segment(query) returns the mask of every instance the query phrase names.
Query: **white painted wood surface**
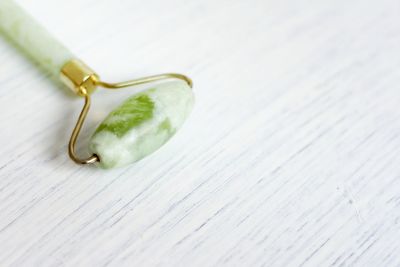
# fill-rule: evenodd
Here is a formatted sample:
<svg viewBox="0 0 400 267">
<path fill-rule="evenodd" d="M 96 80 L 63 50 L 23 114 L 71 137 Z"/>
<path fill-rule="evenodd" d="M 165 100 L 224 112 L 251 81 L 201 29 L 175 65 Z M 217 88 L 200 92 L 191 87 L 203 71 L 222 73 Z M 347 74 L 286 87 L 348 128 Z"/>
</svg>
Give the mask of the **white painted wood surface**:
<svg viewBox="0 0 400 267">
<path fill-rule="evenodd" d="M 82 103 L 54 83 L 2 38 L 0 42 L 0 134 L 0 266 L 400 266 L 400 2 L 396 0 L 283 0 L 215 1 L 109 0 L 23 0 L 19 2 L 71 49 L 105 78 L 112 81 L 169 71 L 184 72 L 194 78 L 197 101 L 193 114 L 180 132 L 157 153 L 128 168 L 106 171 L 74 165 L 66 154 L 66 144 Z M 97 92 L 86 130 L 86 137 L 109 109 L 132 91 L 128 90 L 117 93 Z"/>
</svg>

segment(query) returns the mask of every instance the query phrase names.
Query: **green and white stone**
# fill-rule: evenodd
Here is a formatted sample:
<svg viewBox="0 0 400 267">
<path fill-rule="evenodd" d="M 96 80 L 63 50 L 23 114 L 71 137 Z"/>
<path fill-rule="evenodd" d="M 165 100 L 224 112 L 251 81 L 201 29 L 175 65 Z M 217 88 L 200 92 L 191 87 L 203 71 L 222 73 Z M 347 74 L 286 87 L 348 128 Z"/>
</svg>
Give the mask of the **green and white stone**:
<svg viewBox="0 0 400 267">
<path fill-rule="evenodd" d="M 178 80 L 157 85 L 152 88 L 131 97 L 124 102 L 107 116 L 105 120 L 100 124 L 89 142 L 89 149 L 100 158 L 100 167 L 107 168 L 120 167 L 137 161 L 148 155 L 156 150 L 168 141 L 181 126 L 187 117 L 191 110 L 194 102 L 194 96 L 191 88 L 183 81 Z"/>
<path fill-rule="evenodd" d="M 27 13 L 13 0 L 0 0 L 0 31 L 19 46 L 22 50 L 43 66 L 49 72 L 58 77 L 61 69 L 66 62 L 73 58 L 73 55 L 44 28 L 31 16 Z"/>
</svg>

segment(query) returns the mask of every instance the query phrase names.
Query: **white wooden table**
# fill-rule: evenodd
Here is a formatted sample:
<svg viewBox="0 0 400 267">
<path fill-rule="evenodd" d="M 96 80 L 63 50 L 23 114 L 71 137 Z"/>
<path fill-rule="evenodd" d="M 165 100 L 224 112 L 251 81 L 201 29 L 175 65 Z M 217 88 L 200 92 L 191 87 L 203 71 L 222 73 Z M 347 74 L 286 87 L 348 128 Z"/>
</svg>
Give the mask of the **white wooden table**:
<svg viewBox="0 0 400 267">
<path fill-rule="evenodd" d="M 213 0 L 188 1 L 182 0 L 108 0 L 20 0 L 19 2 L 82 59 L 108 80 L 115 81 L 170 71 L 186 73 L 195 81 L 196 107 L 189 120 L 174 138 L 155 154 L 130 167 L 108 171 L 75 165 L 67 158 L 66 145 L 82 103 L 48 78 L 4 39 L 0 39 L 0 150 L 0 266 L 400 266 L 400 2 L 396 0 L 282 0 Z M 129 89 L 116 93 L 98 92 L 93 99 L 95 103 L 85 130 L 86 138 L 111 107 L 133 92 Z M 85 153 L 85 137 L 79 142 Z"/>
</svg>

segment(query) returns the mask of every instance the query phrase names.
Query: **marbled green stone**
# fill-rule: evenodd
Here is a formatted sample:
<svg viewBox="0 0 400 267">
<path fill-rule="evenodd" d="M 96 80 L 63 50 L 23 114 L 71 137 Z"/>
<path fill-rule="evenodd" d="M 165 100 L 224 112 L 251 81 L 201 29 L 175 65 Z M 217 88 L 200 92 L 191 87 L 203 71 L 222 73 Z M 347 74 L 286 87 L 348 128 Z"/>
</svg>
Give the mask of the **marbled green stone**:
<svg viewBox="0 0 400 267">
<path fill-rule="evenodd" d="M 139 94 L 141 95 L 134 96 L 125 101 L 119 108 L 110 113 L 97 129 L 96 133 L 104 130 L 107 131 L 112 132 L 119 137 L 121 137 L 127 133 L 131 129 L 152 118 L 154 109 L 154 104 L 150 97 L 144 94 Z"/>
<path fill-rule="evenodd" d="M 99 126 L 92 137 L 89 146 L 91 151 L 99 156 L 100 160 L 100 166 L 104 168 L 110 168 L 123 166 L 141 159 L 156 150 L 169 140 L 180 127 L 192 109 L 194 98 L 191 88 L 184 82 L 179 80 L 158 85 L 154 87 L 129 98 L 107 116 L 106 118 Z"/>
</svg>

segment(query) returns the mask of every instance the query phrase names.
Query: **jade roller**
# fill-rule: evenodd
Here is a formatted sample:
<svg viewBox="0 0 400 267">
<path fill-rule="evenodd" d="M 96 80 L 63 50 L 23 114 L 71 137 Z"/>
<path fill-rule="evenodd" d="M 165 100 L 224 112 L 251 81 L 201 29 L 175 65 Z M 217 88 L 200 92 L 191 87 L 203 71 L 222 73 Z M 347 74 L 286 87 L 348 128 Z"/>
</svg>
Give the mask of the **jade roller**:
<svg viewBox="0 0 400 267">
<path fill-rule="evenodd" d="M 110 168 L 124 166 L 139 160 L 155 151 L 169 140 L 183 123 L 190 112 L 194 102 L 194 96 L 191 89 L 192 83 L 188 77 L 180 74 L 170 73 L 142 78 L 119 83 L 108 83 L 101 80 L 97 74 L 81 61 L 77 59 L 74 55 L 53 37 L 13 0 L 0 0 L 0 30 L 19 47 L 46 70 L 59 79 L 78 96 L 84 98 L 84 105 L 70 139 L 68 148 L 70 159 L 79 164 L 95 164 L 103 168 Z M 128 98 L 119 106 L 112 111 L 99 125 L 89 140 L 89 151 L 93 154 L 86 158 L 81 158 L 76 155 L 75 148 L 77 139 L 90 107 L 91 95 L 97 87 L 108 89 L 116 89 L 165 80 L 165 82 L 157 84 Z"/>
</svg>

